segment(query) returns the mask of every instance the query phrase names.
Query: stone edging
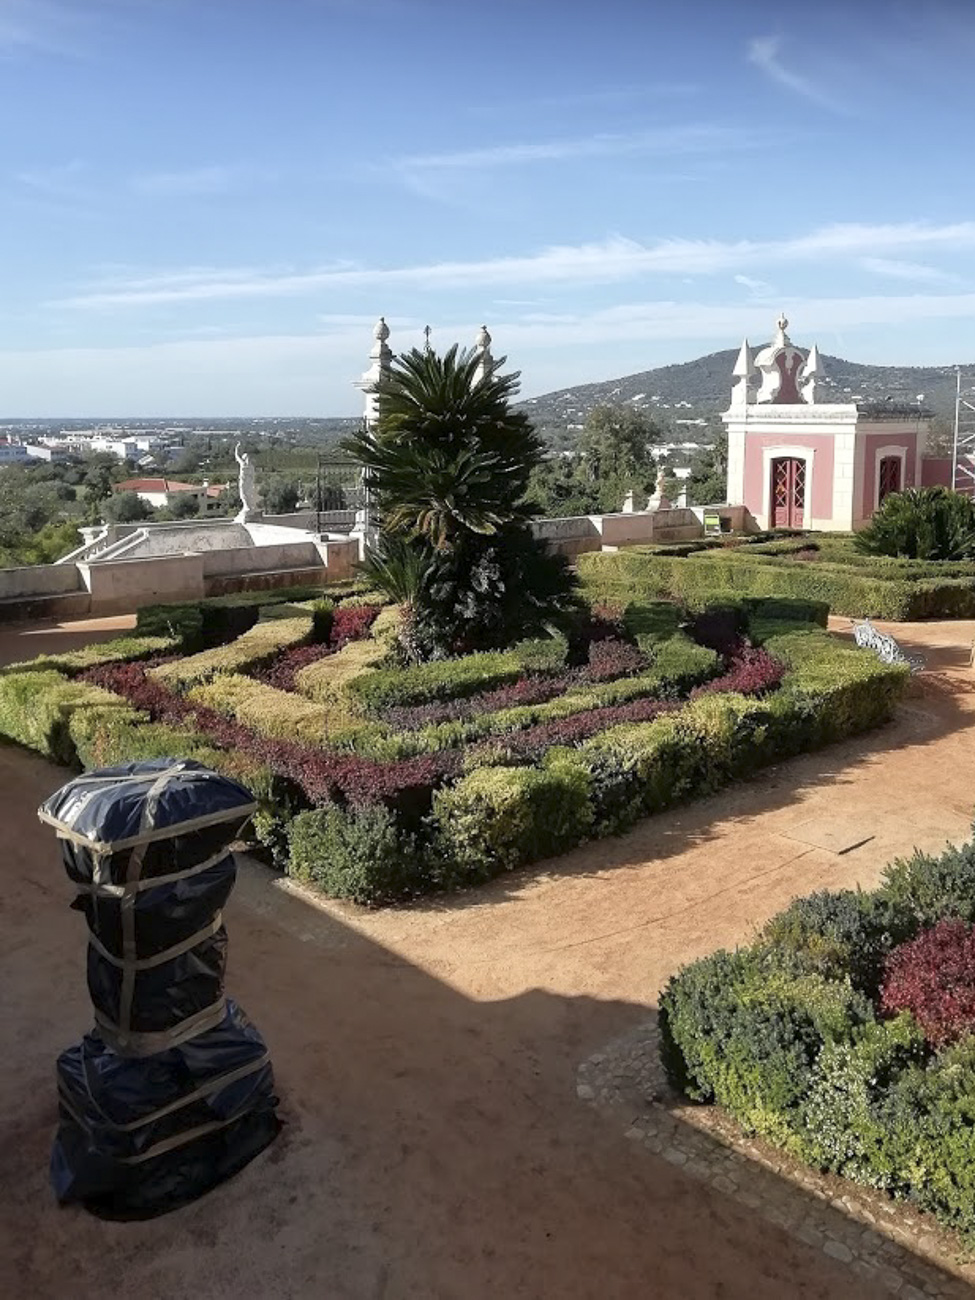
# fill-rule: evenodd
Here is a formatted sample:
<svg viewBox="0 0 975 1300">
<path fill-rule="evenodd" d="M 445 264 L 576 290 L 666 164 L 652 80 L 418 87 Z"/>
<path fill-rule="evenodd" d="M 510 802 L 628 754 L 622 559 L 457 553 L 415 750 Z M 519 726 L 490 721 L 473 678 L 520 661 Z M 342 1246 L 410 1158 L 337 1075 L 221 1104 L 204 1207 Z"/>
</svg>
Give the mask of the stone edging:
<svg viewBox="0 0 975 1300">
<path fill-rule="evenodd" d="M 577 1097 L 614 1117 L 624 1126 L 624 1136 L 776 1225 L 850 1269 L 859 1279 L 880 1285 L 903 1300 L 972 1300 L 975 1264 L 966 1259 L 960 1241 L 928 1215 L 857 1184 L 810 1169 L 764 1141 L 746 1137 L 728 1115 L 715 1106 L 694 1106 L 670 1090 L 659 1057 L 657 1024 L 652 1019 L 583 1061 L 577 1072 Z"/>
</svg>

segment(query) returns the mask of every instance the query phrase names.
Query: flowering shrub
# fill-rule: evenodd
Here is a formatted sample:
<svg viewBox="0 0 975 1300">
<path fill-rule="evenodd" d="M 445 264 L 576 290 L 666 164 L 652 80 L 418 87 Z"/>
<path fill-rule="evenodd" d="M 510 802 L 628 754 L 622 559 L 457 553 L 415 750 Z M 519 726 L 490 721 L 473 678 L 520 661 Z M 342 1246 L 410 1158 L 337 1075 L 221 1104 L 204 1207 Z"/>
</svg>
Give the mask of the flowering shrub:
<svg viewBox="0 0 975 1300">
<path fill-rule="evenodd" d="M 887 1015 L 908 1009 L 914 1015 L 930 1043 L 939 1047 L 957 1040 L 975 1029 L 975 929 L 961 920 L 945 919 L 894 950 L 887 959 L 884 982 L 881 989 L 881 1008 Z"/>
</svg>

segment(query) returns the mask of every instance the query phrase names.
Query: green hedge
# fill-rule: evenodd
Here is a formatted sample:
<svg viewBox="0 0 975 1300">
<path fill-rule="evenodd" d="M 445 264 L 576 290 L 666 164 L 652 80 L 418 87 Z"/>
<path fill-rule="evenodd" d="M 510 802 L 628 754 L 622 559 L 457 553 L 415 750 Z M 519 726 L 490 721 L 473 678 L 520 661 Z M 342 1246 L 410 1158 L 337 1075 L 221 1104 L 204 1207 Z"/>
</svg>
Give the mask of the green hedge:
<svg viewBox="0 0 975 1300">
<path fill-rule="evenodd" d="M 734 953 L 718 952 L 686 967 L 670 980 L 660 999 L 661 1052 L 671 1082 L 691 1098 L 724 1106 L 750 1132 L 760 1133 L 813 1165 L 910 1200 L 975 1241 L 975 1034 L 936 1052 L 909 1013 L 881 1020 L 876 1006 L 884 959 L 895 947 L 943 917 L 975 918 L 975 843 L 934 856 L 920 854 L 887 867 L 880 888 L 869 893 L 824 891 L 796 901 L 768 923 L 753 945 Z"/>
<path fill-rule="evenodd" d="M 0 668 L 0 676 L 14 673 L 35 672 L 42 669 L 51 669 L 73 677 L 90 668 L 109 663 L 133 662 L 156 656 L 174 653 L 181 649 L 182 642 L 178 636 L 158 635 L 132 635 L 86 646 L 76 650 L 38 656 L 32 660 L 19 662 Z"/>
<path fill-rule="evenodd" d="M 207 681 L 219 673 L 245 673 L 264 665 L 284 650 L 302 645 L 313 639 L 313 621 L 310 611 L 298 617 L 257 621 L 234 641 L 155 667 L 150 674 L 174 689 L 187 690 L 193 686 Z"/>
<path fill-rule="evenodd" d="M 577 765 L 565 760 L 541 770 L 529 767 L 480 767 L 449 788 L 435 794 L 433 815 L 438 831 L 437 844 L 442 884 L 465 885 L 482 881 L 526 863 L 563 852 L 585 839 L 592 821 L 585 772 Z"/>
<path fill-rule="evenodd" d="M 316 885 L 330 896 L 372 906 L 400 901 L 431 889 L 431 880 L 424 857 L 414 837 L 403 831 L 387 808 L 381 806 L 350 810 L 323 808 L 299 813 L 291 822 L 288 873 L 302 882 Z"/>
<path fill-rule="evenodd" d="M 685 558 L 675 558 L 633 547 L 614 553 L 581 554 L 577 562 L 582 585 L 591 598 L 621 601 L 668 597 L 696 608 L 730 597 L 773 597 L 821 601 L 838 614 L 900 621 L 934 617 L 975 617 L 975 577 L 914 578 L 894 569 L 890 577 L 870 569 L 820 561 L 805 563 L 749 554 L 751 547 L 696 552 Z"/>
<path fill-rule="evenodd" d="M 0 677 L 0 734 L 60 763 L 68 765 L 76 761 L 75 747 L 69 732 L 71 717 L 78 712 L 131 712 L 123 700 L 109 692 L 87 683 L 76 682 L 50 668 L 32 672 L 22 672 Z"/>
<path fill-rule="evenodd" d="M 348 685 L 347 694 L 351 704 L 366 713 L 380 715 L 388 708 L 464 698 L 517 681 L 526 671 L 557 670 L 565 661 L 567 645 L 564 639 L 554 637 L 550 640 L 522 642 L 507 651 L 472 654 L 460 658 L 434 661 L 407 668 L 379 669 L 359 677 Z"/>
</svg>

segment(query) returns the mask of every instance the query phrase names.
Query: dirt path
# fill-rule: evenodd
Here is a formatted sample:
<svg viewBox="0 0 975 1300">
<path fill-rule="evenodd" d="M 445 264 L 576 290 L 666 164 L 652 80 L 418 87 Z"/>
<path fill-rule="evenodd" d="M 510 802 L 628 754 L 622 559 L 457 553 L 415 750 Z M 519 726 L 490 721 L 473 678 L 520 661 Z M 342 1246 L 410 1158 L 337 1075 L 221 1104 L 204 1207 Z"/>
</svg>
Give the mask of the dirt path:
<svg viewBox="0 0 975 1300">
<path fill-rule="evenodd" d="M 50 836 L 33 818 L 37 802 L 64 780 L 64 772 L 11 747 L 0 747 L 6 844 L 0 911 L 0 1039 L 5 1045 L 0 1084 L 0 1293 L 14 1297 L 212 1297 L 389 1300 L 747 1298 L 880 1296 L 835 1262 L 632 1143 L 575 1095 L 576 1067 L 585 1057 L 645 1018 L 661 983 L 683 960 L 740 940 L 792 895 L 823 885 L 873 884 L 890 856 L 966 836 L 975 795 L 975 680 L 961 666 L 975 623 L 898 629 L 902 641 L 931 651 L 932 672 L 886 732 L 790 763 L 708 801 L 653 819 L 621 839 L 586 846 L 542 870 L 521 873 L 464 898 L 389 913 L 366 914 L 316 902 L 278 887 L 265 869 L 246 862 L 230 910 L 230 988 L 269 1039 L 288 1126 L 271 1151 L 199 1204 L 152 1223 L 117 1225 L 52 1205 L 45 1168 L 55 1114 L 53 1068 L 56 1051 L 80 1035 L 90 1018 L 83 973 L 83 931 Z M 0 636 L 0 660 L 25 657 L 9 650 L 10 633 Z"/>
</svg>

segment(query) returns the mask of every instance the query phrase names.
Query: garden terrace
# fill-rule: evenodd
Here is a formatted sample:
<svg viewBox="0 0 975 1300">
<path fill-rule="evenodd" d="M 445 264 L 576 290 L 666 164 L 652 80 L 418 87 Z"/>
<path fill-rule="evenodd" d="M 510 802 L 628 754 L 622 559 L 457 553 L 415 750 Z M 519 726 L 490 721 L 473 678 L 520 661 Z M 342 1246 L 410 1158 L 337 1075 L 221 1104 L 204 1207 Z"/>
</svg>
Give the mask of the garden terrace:
<svg viewBox="0 0 975 1300">
<path fill-rule="evenodd" d="M 251 785 L 261 805 L 254 832 L 279 866 L 335 895 L 366 903 L 386 903 L 431 890 L 468 885 L 599 836 L 618 833 L 641 818 L 711 790 L 779 759 L 884 723 L 903 689 L 908 673 L 832 637 L 824 629 L 825 607 L 814 602 L 727 599 L 689 615 L 673 603 L 629 600 L 576 617 L 561 631 L 501 650 L 402 668 L 391 657 L 398 615 L 363 596 L 338 592 L 329 602 L 239 606 L 144 612 L 133 636 L 102 647 L 87 660 L 17 664 L 0 678 L 0 727 L 5 735 L 62 762 L 93 766 L 172 753 L 199 759 Z M 164 625 L 170 631 L 157 648 L 145 642 Z"/>
<path fill-rule="evenodd" d="M 705 544 L 674 547 L 635 547 L 615 553 L 597 553 L 579 557 L 578 570 L 585 590 L 593 600 L 640 601 L 667 598 L 695 607 L 727 598 L 794 598 L 823 601 L 836 614 L 894 620 L 975 616 L 975 561 L 917 561 L 861 554 L 849 538 L 814 533 L 808 536 L 755 542 L 735 538 L 728 544 Z"/>
</svg>

